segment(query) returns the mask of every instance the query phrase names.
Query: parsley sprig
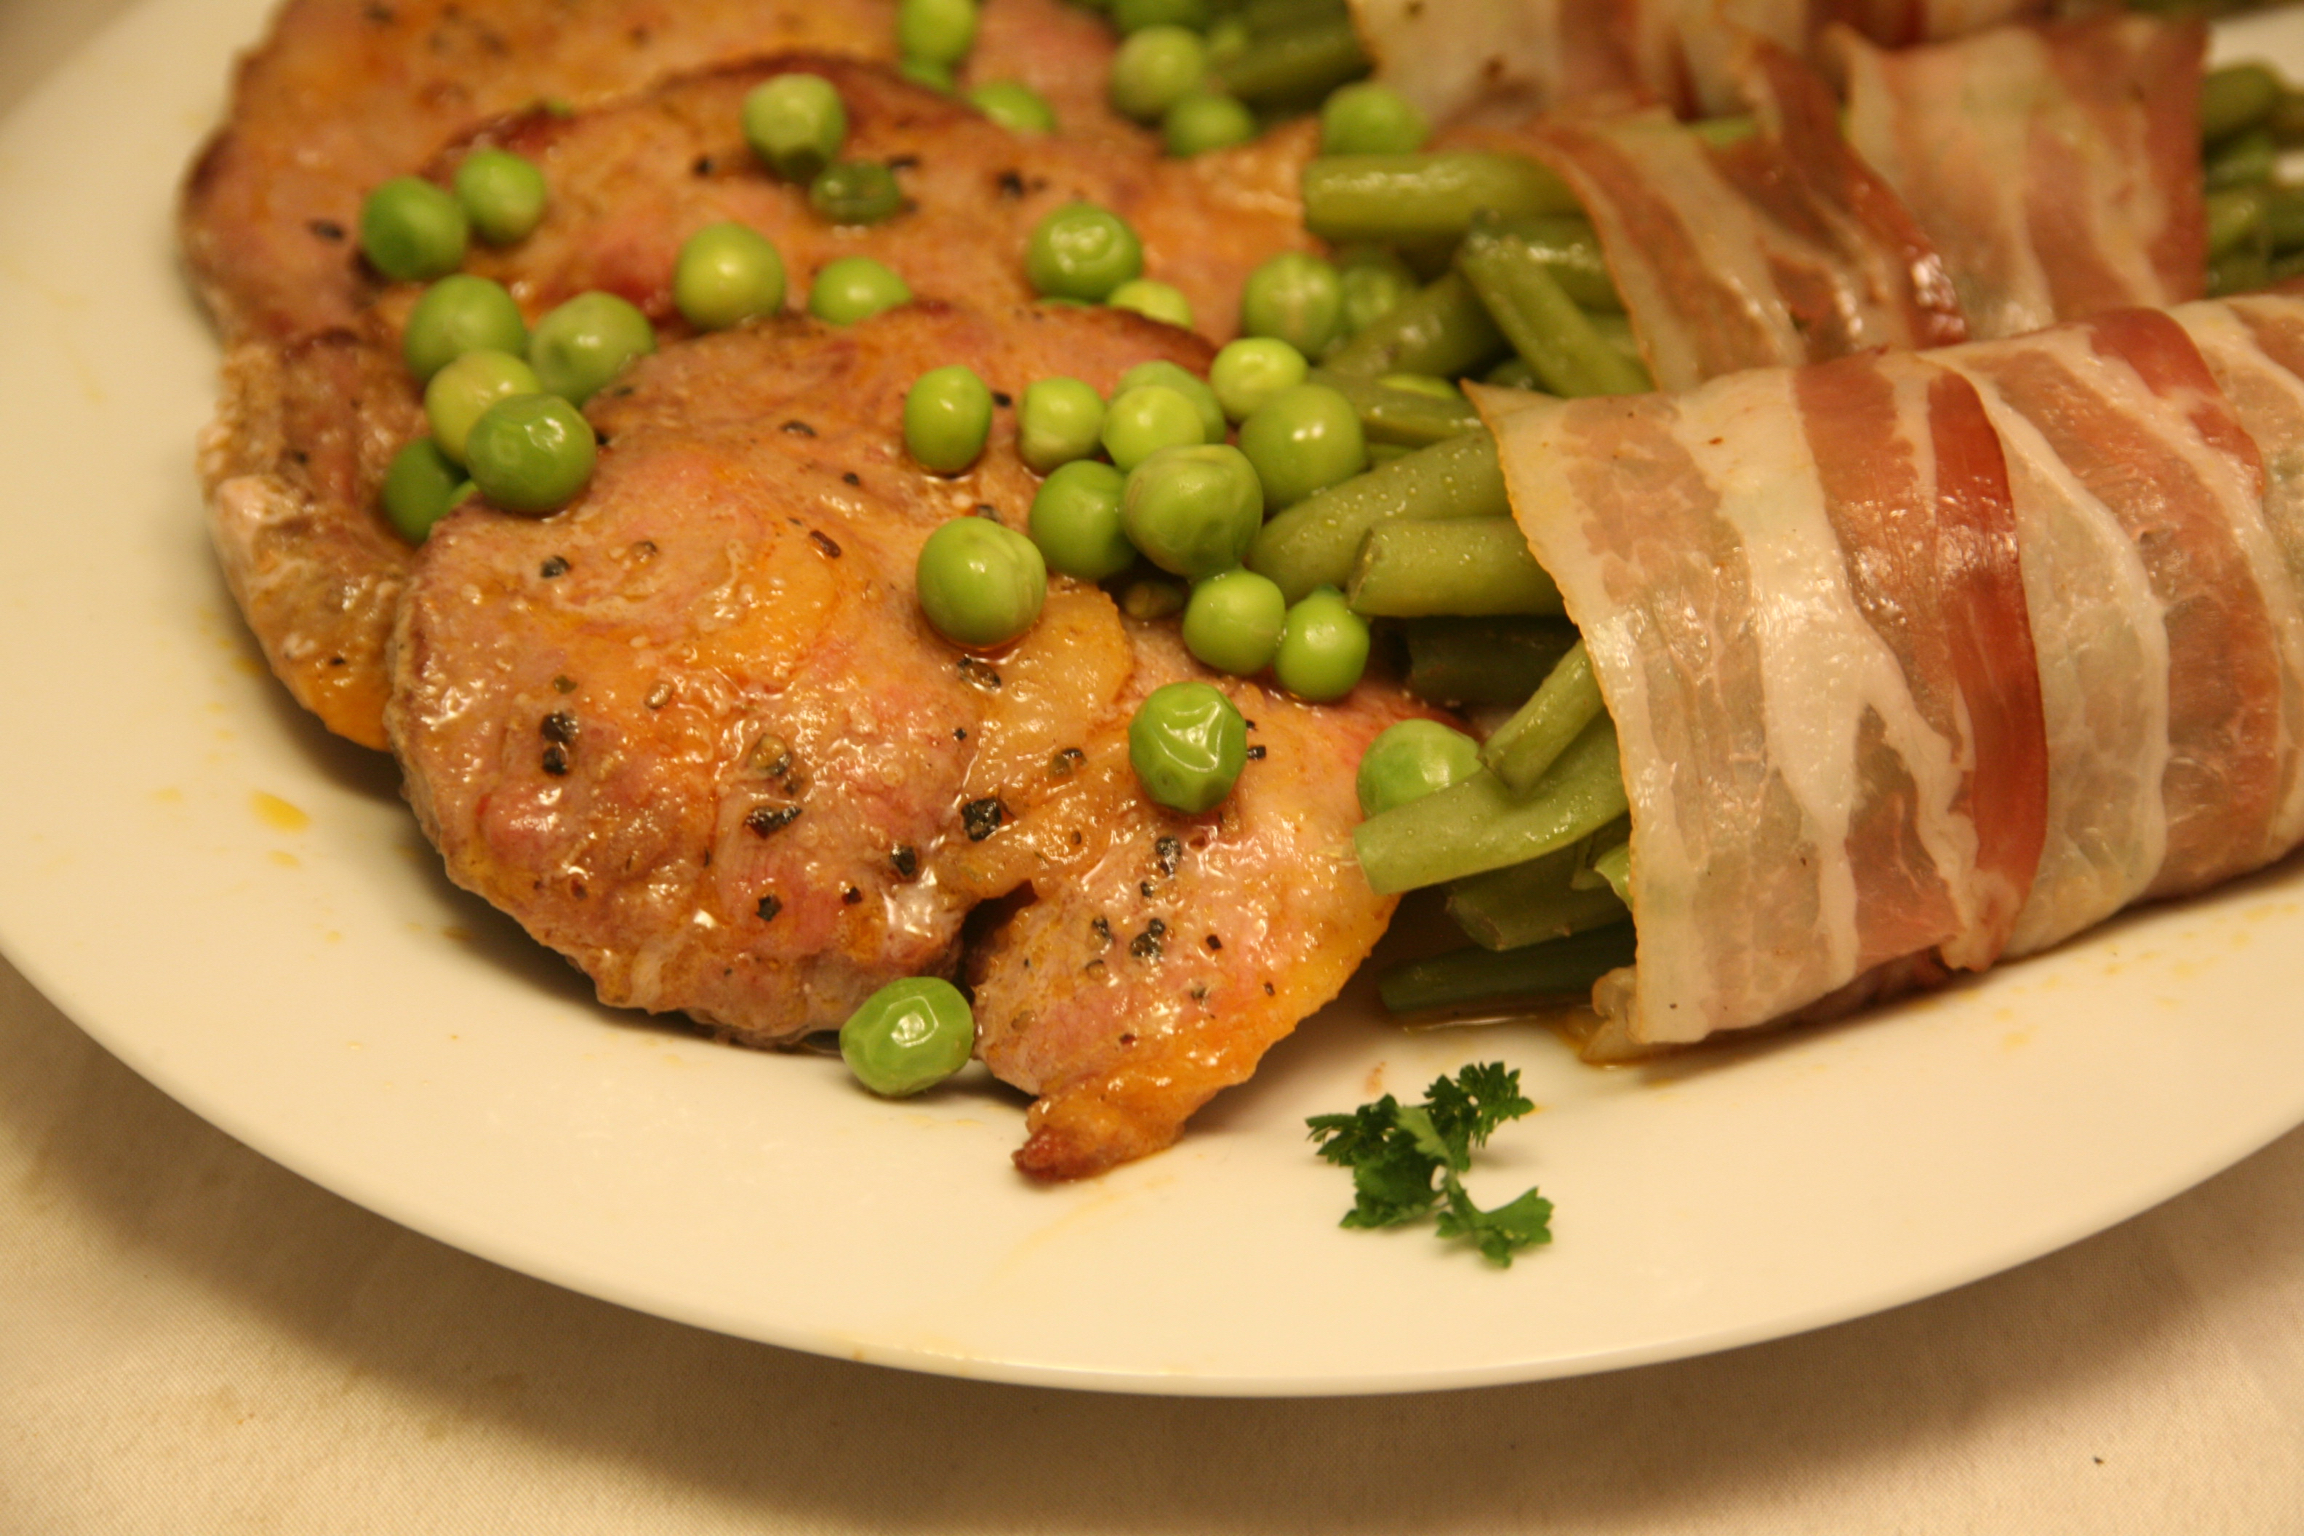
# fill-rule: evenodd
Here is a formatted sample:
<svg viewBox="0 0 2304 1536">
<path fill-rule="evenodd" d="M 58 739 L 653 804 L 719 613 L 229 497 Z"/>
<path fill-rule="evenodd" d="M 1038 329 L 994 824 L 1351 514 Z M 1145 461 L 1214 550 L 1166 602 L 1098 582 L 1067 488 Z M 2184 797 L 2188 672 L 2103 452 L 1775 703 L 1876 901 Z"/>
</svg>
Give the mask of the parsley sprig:
<svg viewBox="0 0 2304 1536">
<path fill-rule="evenodd" d="M 1404 1107 L 1390 1094 L 1351 1113 L 1309 1117 L 1307 1123 L 1324 1159 L 1352 1170 L 1356 1200 L 1341 1222 L 1344 1227 L 1370 1229 L 1414 1222 L 1437 1210 L 1440 1237 L 1470 1239 L 1491 1263 L 1508 1268 L 1516 1251 L 1549 1243 L 1552 1204 L 1532 1188 L 1505 1205 L 1484 1211 L 1471 1200 L 1460 1179 L 1470 1169 L 1471 1155 L 1499 1125 L 1532 1112 L 1535 1106 L 1519 1091 L 1519 1073 L 1498 1063 L 1468 1065 L 1454 1078 L 1443 1076 L 1429 1086 L 1424 1103 Z"/>
</svg>

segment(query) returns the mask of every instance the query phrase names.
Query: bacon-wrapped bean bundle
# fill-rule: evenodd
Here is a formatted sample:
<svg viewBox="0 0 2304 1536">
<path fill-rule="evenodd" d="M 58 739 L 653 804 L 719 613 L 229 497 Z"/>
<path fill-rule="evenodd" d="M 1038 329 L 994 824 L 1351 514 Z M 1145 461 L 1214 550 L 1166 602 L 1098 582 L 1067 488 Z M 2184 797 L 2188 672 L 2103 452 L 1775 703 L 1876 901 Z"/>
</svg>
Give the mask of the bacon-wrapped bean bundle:
<svg viewBox="0 0 2304 1536">
<path fill-rule="evenodd" d="M 1638 958 L 1595 988 L 1603 1053 L 1639 1050 L 1792 1018 L 1818 1016 L 2058 942 L 2137 900 L 2192 892 L 2277 860 L 2304 839 L 2304 541 L 2297 468 L 2304 442 L 2304 296 L 2270 295 L 2156 311 L 2131 309 L 2016 339 L 1738 374 L 1681 394 L 1559 402 L 1481 391 L 1522 527 L 1580 627 L 1616 729 L 1632 823 L 1629 860 Z"/>
</svg>

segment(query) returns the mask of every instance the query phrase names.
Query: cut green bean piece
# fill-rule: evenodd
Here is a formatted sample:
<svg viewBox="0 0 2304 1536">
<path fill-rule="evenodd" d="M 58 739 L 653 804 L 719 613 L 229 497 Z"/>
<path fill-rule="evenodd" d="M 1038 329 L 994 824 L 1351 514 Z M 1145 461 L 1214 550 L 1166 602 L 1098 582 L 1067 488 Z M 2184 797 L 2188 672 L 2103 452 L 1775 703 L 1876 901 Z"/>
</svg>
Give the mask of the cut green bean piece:
<svg viewBox="0 0 2304 1536">
<path fill-rule="evenodd" d="M 2208 72 L 2201 82 L 2199 108 L 2200 135 L 2204 143 L 2213 143 L 2266 121 L 2281 101 L 2284 89 L 2278 76 L 2263 63 L 2252 62 L 2225 66 Z"/>
<path fill-rule="evenodd" d="M 1545 264 L 1566 294 L 1584 309 L 1620 315 L 1625 309 L 1608 267 L 1596 231 L 1589 220 L 1579 215 L 1541 215 L 1510 221 L 1509 232 L 1527 244 Z"/>
<path fill-rule="evenodd" d="M 1263 525 L 1250 549 L 1246 565 L 1278 583 L 1293 604 L 1323 585 L 1342 587 L 1348 580 L 1369 530 L 1387 522 L 1456 519 L 1505 520 L 1510 506 L 1493 438 L 1483 429 L 1417 451 L 1306 498 Z"/>
<path fill-rule="evenodd" d="M 2243 247 L 2214 260 L 2209 265 L 2206 288 L 2208 297 L 2222 297 L 2251 292 L 2262 288 L 2279 276 L 2293 274 L 2277 270 L 2263 250 Z"/>
<path fill-rule="evenodd" d="M 2277 167 L 2279 149 L 2268 129 L 2259 127 L 2245 130 L 2221 142 L 2209 151 L 2203 160 L 2204 186 L 2210 192 L 2236 187 L 2262 184 L 2270 181 Z"/>
<path fill-rule="evenodd" d="M 1565 749 L 1605 708 L 1585 647 L 1580 639 L 1519 711 L 1493 733 L 1482 747 L 1482 763 L 1512 788 L 1524 792 L 1535 783 Z"/>
<path fill-rule="evenodd" d="M 1259 37 L 1310 27 L 1348 17 L 1350 10 L 1348 0 L 1249 0 L 1238 9 L 1241 18 L 1252 34 Z"/>
<path fill-rule="evenodd" d="M 1654 387 L 1644 368 L 1630 361 L 1604 338 L 1554 277 L 1539 248 L 1509 227 L 1482 227 L 1469 234 L 1457 253 L 1457 264 L 1501 330 L 1552 393 L 1565 397 L 1646 393 Z"/>
<path fill-rule="evenodd" d="M 1585 997 L 1604 975 L 1633 962 L 1636 936 L 1630 924 L 1621 923 L 1572 937 L 1499 953 L 1475 947 L 1392 967 L 1379 977 L 1379 995 L 1389 1010 L 1407 1015 L 1506 1000 Z"/>
<path fill-rule="evenodd" d="M 1749 115 L 1734 115 L 1694 120 L 1686 125 L 1688 132 L 1714 148 L 1728 148 L 1752 138 L 1758 131 L 1757 119 Z"/>
<path fill-rule="evenodd" d="M 1587 857 L 1587 845 L 1579 844 L 1525 863 L 1459 880 L 1449 888 L 1447 913 L 1473 941 L 1490 950 L 1511 950 L 1628 920 L 1630 914 L 1625 904 L 1603 881 L 1596 889 L 1579 887 L 1573 878 Z"/>
<path fill-rule="evenodd" d="M 1311 372 L 1309 382 L 1325 385 L 1350 400 L 1369 442 L 1424 447 L 1477 429 L 1482 425 L 1477 410 L 1459 394 L 1444 396 L 1421 390 L 1399 388 L 1322 369 Z"/>
<path fill-rule="evenodd" d="M 1576 629 L 1563 619 L 1432 617 L 1407 621 L 1402 628 L 1409 658 L 1405 687 L 1416 697 L 1437 703 L 1504 705 L 1526 700 L 1578 638 Z"/>
<path fill-rule="evenodd" d="M 1462 782 L 1364 821 L 1354 832 L 1355 847 L 1364 872 L 1378 894 L 1392 894 L 1516 865 L 1571 846 L 1627 813 L 1628 803 L 1623 785 L 1613 724 L 1603 717 L 1586 730 L 1529 794 L 1517 794 L 1486 770 Z"/>
<path fill-rule="evenodd" d="M 1628 906 L 1632 900 L 1631 879 L 1631 848 L 1628 840 L 1616 844 L 1599 853 L 1594 857 L 1591 868 L 1608 886 L 1618 898 Z"/>
<path fill-rule="evenodd" d="M 1423 240 L 1459 238 L 1483 212 L 1504 219 L 1582 211 L 1572 191 L 1554 172 L 1520 155 L 1478 152 L 1439 152 L 1414 155 L 1347 155 L 1318 157 L 1307 164 L 1302 179 L 1306 226 L 1315 233 L 1334 242 L 1370 242 L 1394 245 Z"/>
<path fill-rule="evenodd" d="M 2267 215 L 2273 189 L 2262 187 L 2242 187 L 2222 190 L 2207 194 L 2205 204 L 2209 256 L 2214 259 L 2243 246 L 2267 241 Z"/>
<path fill-rule="evenodd" d="M 2304 246 L 2304 187 L 2274 186 L 2263 190 L 2263 226 L 2268 243 L 2275 252 L 2284 252 Z"/>
<path fill-rule="evenodd" d="M 1459 518 L 1446 521 L 1390 521 L 1373 528 L 1365 538 L 1345 590 L 1350 605 L 1363 616 L 1401 618 L 1441 615 L 1560 615 L 1565 611 L 1558 588 L 1533 557 L 1517 524 L 1507 518 Z"/>
<path fill-rule="evenodd" d="M 1453 379 L 1472 372 L 1504 351 L 1507 343 L 1464 277 L 1452 272 L 1407 299 L 1326 357 L 1324 367 L 1334 374 L 1371 379 L 1402 371 Z"/>
<path fill-rule="evenodd" d="M 1213 72 L 1229 94 L 1252 105 L 1315 103 L 1330 91 L 1366 73 L 1369 64 L 1349 17 L 1341 17 L 1258 36 L 1244 52 L 1219 64 Z"/>
</svg>

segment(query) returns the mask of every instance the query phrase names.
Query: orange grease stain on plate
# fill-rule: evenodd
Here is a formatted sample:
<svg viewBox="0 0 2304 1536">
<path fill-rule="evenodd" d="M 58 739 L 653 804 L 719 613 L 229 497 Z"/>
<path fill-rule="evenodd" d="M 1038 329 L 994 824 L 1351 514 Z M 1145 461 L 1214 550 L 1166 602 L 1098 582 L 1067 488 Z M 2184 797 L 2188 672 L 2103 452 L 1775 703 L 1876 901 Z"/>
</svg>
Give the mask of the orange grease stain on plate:
<svg viewBox="0 0 2304 1536">
<path fill-rule="evenodd" d="M 312 819 L 309 814 L 290 802 L 264 791 L 253 791 L 250 798 L 252 808 L 259 819 L 275 829 L 288 832 L 300 832 L 309 828 Z"/>
</svg>

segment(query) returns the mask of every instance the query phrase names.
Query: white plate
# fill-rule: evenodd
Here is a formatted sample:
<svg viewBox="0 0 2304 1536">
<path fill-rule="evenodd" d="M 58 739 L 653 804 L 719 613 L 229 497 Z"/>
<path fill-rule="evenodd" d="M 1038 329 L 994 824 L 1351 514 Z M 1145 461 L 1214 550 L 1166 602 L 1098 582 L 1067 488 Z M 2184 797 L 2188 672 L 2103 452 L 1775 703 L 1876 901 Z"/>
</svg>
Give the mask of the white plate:
<svg viewBox="0 0 2304 1536">
<path fill-rule="evenodd" d="M 2063 952 L 1847 1026 L 1715 1054 L 1659 1072 L 1591 1072 L 1540 1031 L 1405 1036 L 1360 1009 L 1331 1010 L 1201 1118 L 1180 1148 L 1081 1187 L 1031 1188 L 1008 1170 L 1021 1105 L 985 1082 L 895 1107 L 852 1090 L 835 1061 L 742 1053 L 595 1007 L 577 977 L 441 878 L 381 759 L 327 739 L 268 680 L 207 553 L 189 450 L 210 398 L 214 350 L 171 265 L 173 183 L 220 104 L 230 51 L 260 31 L 263 0 L 147 0 L 0 130 L 0 722 L 0 936 L 32 981 L 140 1073 L 246 1143 L 367 1207 L 510 1267 L 662 1315 L 791 1347 L 952 1374 L 1112 1389 L 1214 1394 L 1343 1393 L 1524 1380 L 1659 1360 L 1789 1333 L 1932 1293 L 2045 1252 L 2145 1208 L 2236 1160 L 2304 1118 L 2304 1030 L 2296 1026 L 2304 876 L 2294 864 L 2203 901 L 2123 920 Z M 1558 1206 L 1556 1243 L 1502 1274 L 1420 1232 L 1343 1232 L 1348 1180 L 1310 1154 L 1302 1120 L 1497 1054 L 1521 1066 L 1544 1112 L 1503 1132 L 1473 1185 L 1495 1199 L 1538 1179 Z M 2304 58 L 2304 20 L 2291 11 L 2234 30 L 2225 47 Z"/>
</svg>

